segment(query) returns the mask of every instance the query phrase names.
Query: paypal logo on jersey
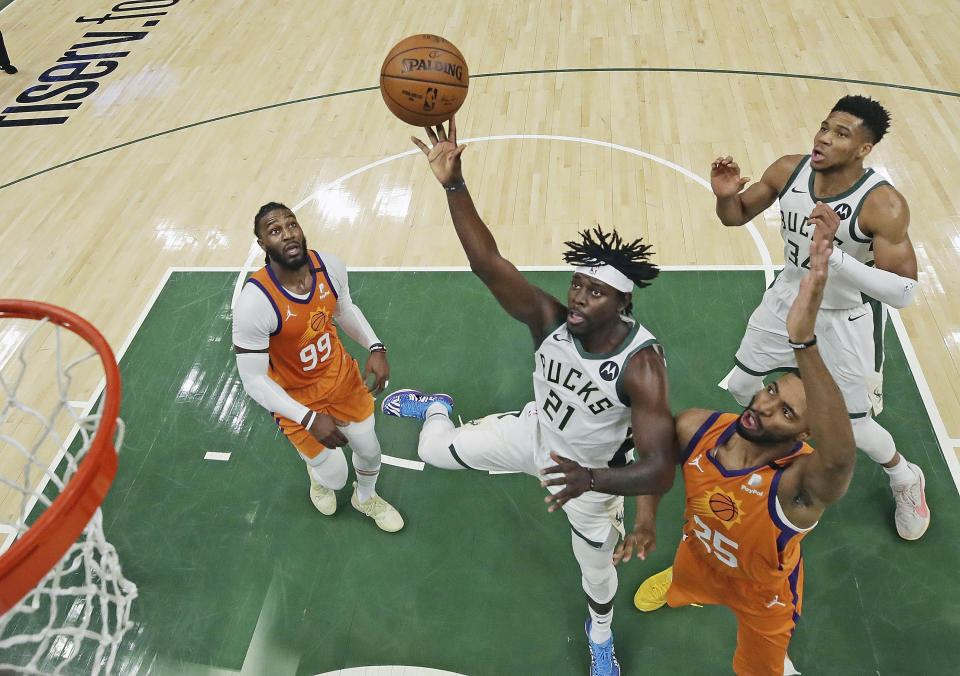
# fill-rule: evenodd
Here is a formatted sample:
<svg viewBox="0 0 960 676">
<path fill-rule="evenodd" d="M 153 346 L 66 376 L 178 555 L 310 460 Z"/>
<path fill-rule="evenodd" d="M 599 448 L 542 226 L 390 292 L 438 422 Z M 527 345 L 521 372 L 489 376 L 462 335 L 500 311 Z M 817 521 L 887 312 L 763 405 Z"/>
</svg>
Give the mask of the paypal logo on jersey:
<svg viewBox="0 0 960 676">
<path fill-rule="evenodd" d="M 761 497 L 764 495 L 764 491 L 755 488 L 763 483 L 763 479 L 761 475 L 757 473 L 753 473 L 748 480 L 746 484 L 741 484 L 740 489 L 744 491 Z"/>
</svg>

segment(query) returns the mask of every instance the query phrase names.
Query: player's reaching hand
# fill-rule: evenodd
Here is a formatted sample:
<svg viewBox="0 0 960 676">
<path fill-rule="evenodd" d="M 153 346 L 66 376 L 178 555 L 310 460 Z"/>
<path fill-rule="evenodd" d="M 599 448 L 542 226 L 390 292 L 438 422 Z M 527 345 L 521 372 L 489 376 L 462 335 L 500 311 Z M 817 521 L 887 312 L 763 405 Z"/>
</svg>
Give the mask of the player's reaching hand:
<svg viewBox="0 0 960 676">
<path fill-rule="evenodd" d="M 638 524 L 632 531 L 627 533 L 624 539 L 617 547 L 613 556 L 614 566 L 621 562 L 629 562 L 635 553 L 638 559 L 643 560 L 656 549 L 656 533 L 655 524 L 651 523 Z"/>
<path fill-rule="evenodd" d="M 543 487 L 554 485 L 565 486 L 562 490 L 545 498 L 545 502 L 549 504 L 548 511 L 552 512 L 563 506 L 566 502 L 579 496 L 591 489 L 592 477 L 589 469 L 585 468 L 575 461 L 551 452 L 551 457 L 557 464 L 542 470 L 540 475 L 563 474 L 562 477 L 546 478 L 541 481 Z"/>
<path fill-rule="evenodd" d="M 820 240 L 832 246 L 833 241 L 840 224 L 841 220 L 838 214 L 830 207 L 818 201 L 811 213 L 808 219 L 808 223 L 815 226 L 813 238 L 814 241 Z"/>
<path fill-rule="evenodd" d="M 444 128 L 443 124 L 437 125 L 435 130 L 429 127 L 424 128 L 431 145 L 429 147 L 417 137 L 410 137 L 414 144 L 423 151 L 427 157 L 433 172 L 441 184 L 446 185 L 456 184 L 463 181 L 461 167 L 460 156 L 465 149 L 465 145 L 457 145 L 455 120 L 452 116 L 449 122 L 449 134 Z"/>
<path fill-rule="evenodd" d="M 337 419 L 328 414 L 322 413 L 318 413 L 308 430 L 315 439 L 328 448 L 337 448 L 347 445 L 347 439 L 339 428 L 347 425 L 347 422 Z"/>
<path fill-rule="evenodd" d="M 739 165 L 730 156 L 716 158 L 711 165 L 711 173 L 710 177 L 712 190 L 717 197 L 728 197 L 738 194 L 750 180 L 750 177 L 741 177 Z"/>
<path fill-rule="evenodd" d="M 389 377 L 390 370 L 385 351 L 372 351 L 366 362 L 363 378 L 365 383 L 369 383 L 370 375 L 373 374 L 374 378 L 373 383 L 369 385 L 368 390 L 373 396 L 377 396 L 386 388 Z"/>
</svg>

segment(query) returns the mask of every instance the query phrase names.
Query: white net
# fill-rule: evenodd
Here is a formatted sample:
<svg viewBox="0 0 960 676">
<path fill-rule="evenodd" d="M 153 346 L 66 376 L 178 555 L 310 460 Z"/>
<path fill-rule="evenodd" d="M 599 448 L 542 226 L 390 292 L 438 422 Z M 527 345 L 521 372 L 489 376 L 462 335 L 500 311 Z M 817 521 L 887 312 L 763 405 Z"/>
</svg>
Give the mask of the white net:
<svg viewBox="0 0 960 676">
<path fill-rule="evenodd" d="M 106 397 L 94 404 L 104 382 L 104 368 L 97 351 L 81 337 L 47 319 L 35 320 L 0 320 L 0 388 L 4 403 L 0 412 L 0 555 L 6 552 L 35 523 L 71 481 L 89 450 L 99 427 Z M 42 580 L 0 618 L 0 673 L 53 674 L 112 674 L 118 647 L 131 626 L 130 609 L 137 592 L 136 585 L 123 577 L 116 550 L 104 537 L 102 512 L 98 507 L 78 538 Z M 113 446 L 118 449 L 122 443 L 123 425 L 119 419 Z"/>
</svg>

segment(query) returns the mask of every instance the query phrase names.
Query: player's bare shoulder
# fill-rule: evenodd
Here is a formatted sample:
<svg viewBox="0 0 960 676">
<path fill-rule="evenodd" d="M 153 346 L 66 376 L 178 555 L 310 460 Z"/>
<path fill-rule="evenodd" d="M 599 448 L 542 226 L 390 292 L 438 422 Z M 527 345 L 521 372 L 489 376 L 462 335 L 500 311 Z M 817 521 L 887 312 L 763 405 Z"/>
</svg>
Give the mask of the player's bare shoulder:
<svg viewBox="0 0 960 676">
<path fill-rule="evenodd" d="M 675 416 L 675 421 L 677 440 L 681 447 L 686 446 L 703 424 L 715 411 L 704 409 L 687 409 L 682 411 Z"/>
<path fill-rule="evenodd" d="M 910 219 L 909 205 L 903 195 L 891 185 L 884 184 L 878 186 L 869 193 L 864 201 L 859 218 L 859 226 L 864 233 L 873 236 L 879 236 L 892 240 L 898 240 L 906 235 Z"/>
<path fill-rule="evenodd" d="M 779 158 L 766 169 L 761 180 L 778 192 L 782 191 L 805 156 L 797 154 L 795 155 L 785 155 Z"/>
<path fill-rule="evenodd" d="M 668 382 L 665 358 L 661 347 L 657 342 L 653 342 L 631 355 L 624 365 L 624 372 L 622 378 L 622 386 L 632 406 L 660 408 L 664 405 L 668 406 Z"/>
</svg>

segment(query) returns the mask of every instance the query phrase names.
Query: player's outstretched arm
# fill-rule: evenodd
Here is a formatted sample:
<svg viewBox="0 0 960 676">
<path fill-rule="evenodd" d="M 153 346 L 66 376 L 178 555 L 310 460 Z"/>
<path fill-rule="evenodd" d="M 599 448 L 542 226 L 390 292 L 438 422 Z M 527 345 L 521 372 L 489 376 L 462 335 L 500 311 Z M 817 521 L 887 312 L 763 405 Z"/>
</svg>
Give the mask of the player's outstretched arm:
<svg viewBox="0 0 960 676">
<path fill-rule="evenodd" d="M 430 146 L 415 137 L 410 137 L 414 144 L 426 155 L 434 175 L 445 189 L 452 220 L 473 272 L 481 279 L 501 305 L 511 316 L 528 325 L 537 342 L 560 320 L 565 316 L 566 310 L 562 303 L 541 289 L 530 284 L 514 265 L 500 254 L 494 237 L 479 215 L 464 181 L 461 166 L 461 156 L 466 146 L 457 144 L 455 119 L 451 118 L 448 132 L 442 124 L 433 129 L 425 127 Z"/>
<path fill-rule="evenodd" d="M 716 213 L 723 224 L 727 226 L 738 226 L 743 225 L 772 205 L 800 160 L 800 156 L 791 155 L 780 158 L 766 170 L 760 180 L 743 190 L 751 178 L 741 177 L 739 165 L 729 156 L 716 158 L 711 165 L 711 187 L 716 197 Z"/>
<path fill-rule="evenodd" d="M 832 237 L 829 225 L 823 229 L 818 222 L 810 249 L 810 270 L 801 281 L 798 294 L 787 316 L 787 330 L 792 345 L 809 345 L 794 349 L 806 397 L 806 414 L 817 451 L 797 461 L 785 473 L 781 486 L 781 497 L 793 498 L 780 502 L 791 521 L 801 527 L 812 526 L 826 506 L 840 499 L 849 485 L 855 465 L 856 448 L 847 410 L 841 393 L 823 361 L 816 344 L 810 345 L 815 339 L 814 328 L 826 281 Z"/>
</svg>

